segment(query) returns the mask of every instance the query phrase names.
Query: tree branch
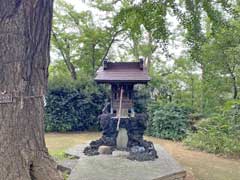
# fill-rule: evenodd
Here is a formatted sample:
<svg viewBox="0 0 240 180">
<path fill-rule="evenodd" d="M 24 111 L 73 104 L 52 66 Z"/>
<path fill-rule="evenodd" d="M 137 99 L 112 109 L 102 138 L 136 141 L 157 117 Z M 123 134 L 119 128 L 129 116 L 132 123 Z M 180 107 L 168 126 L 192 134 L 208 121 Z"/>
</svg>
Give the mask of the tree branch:
<svg viewBox="0 0 240 180">
<path fill-rule="evenodd" d="M 115 39 L 119 33 L 123 31 L 122 29 L 120 30 L 115 32 L 112 37 L 110 42 L 102 58 L 101 59 L 101 65 L 107 56 L 112 45 L 115 41 Z"/>
</svg>

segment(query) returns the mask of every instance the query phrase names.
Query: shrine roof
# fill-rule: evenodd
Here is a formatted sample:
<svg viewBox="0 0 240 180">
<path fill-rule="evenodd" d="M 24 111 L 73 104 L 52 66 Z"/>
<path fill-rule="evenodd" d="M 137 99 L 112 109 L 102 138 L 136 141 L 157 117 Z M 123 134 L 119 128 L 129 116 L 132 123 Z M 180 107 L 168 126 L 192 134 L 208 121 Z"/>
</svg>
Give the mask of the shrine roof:
<svg viewBox="0 0 240 180">
<path fill-rule="evenodd" d="M 147 69 L 143 65 L 143 61 L 137 62 L 112 62 L 106 61 L 108 62 L 104 62 L 102 66 L 97 70 L 96 74 L 95 81 L 99 83 L 108 83 L 121 82 L 140 83 L 146 83 L 151 80 L 150 79 Z"/>
</svg>

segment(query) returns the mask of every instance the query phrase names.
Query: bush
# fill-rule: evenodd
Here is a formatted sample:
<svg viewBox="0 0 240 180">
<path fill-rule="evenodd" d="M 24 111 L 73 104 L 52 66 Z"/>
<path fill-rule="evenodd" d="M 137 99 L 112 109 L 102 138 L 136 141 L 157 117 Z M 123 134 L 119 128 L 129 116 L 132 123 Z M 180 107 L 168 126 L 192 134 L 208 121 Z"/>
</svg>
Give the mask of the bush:
<svg viewBox="0 0 240 180">
<path fill-rule="evenodd" d="M 47 103 L 46 107 L 45 130 L 49 132 L 50 131 L 64 132 L 69 131 L 81 131 L 95 129 L 99 129 L 99 123 L 97 118 L 101 111 L 103 107 L 108 96 L 106 89 L 101 86 L 97 85 L 92 81 L 86 80 L 79 80 L 78 82 L 74 82 L 65 80 L 56 80 L 54 81 L 50 81 L 49 85 L 48 94 L 46 98 Z"/>
<path fill-rule="evenodd" d="M 148 108 L 149 116 L 149 122 L 147 132 L 149 135 L 161 138 L 175 140 L 180 140 L 186 137 L 188 130 L 191 128 L 190 123 L 189 115 L 191 111 L 188 107 L 178 106 L 174 104 L 169 104 L 163 105 L 157 102 L 154 103 L 151 103 Z"/>
<path fill-rule="evenodd" d="M 143 113 L 147 112 L 147 106 L 150 101 L 150 96 L 148 87 L 147 87 L 144 85 L 135 85 L 134 97 L 133 101 L 134 105 L 134 109 L 136 113 Z"/>
<path fill-rule="evenodd" d="M 219 154 L 223 154 L 232 156 L 236 156 L 240 157 L 240 104 L 234 104 L 230 110 L 228 105 L 223 111 L 223 113 L 214 116 L 210 118 L 200 122 L 197 126 L 197 133 L 192 134 L 185 140 L 185 144 L 193 148 L 206 151 L 212 153 Z"/>
</svg>

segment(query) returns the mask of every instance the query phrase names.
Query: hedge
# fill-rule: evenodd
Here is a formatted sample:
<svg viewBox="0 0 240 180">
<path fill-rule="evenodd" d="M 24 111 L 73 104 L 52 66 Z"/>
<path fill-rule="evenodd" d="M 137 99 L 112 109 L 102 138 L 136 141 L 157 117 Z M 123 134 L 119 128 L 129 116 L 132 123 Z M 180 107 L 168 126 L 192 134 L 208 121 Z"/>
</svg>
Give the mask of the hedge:
<svg viewBox="0 0 240 180">
<path fill-rule="evenodd" d="M 157 102 L 153 102 L 149 104 L 148 109 L 149 119 L 147 131 L 147 134 L 156 137 L 166 139 L 177 140 L 181 140 L 187 136 L 188 132 L 192 129 L 191 124 L 190 116 L 189 116 L 192 111 L 191 109 L 183 106 L 179 106 L 175 104 L 167 103 L 169 104 L 164 104 Z"/>
<path fill-rule="evenodd" d="M 108 97 L 108 92 L 106 88 L 102 86 L 96 85 L 93 81 L 89 80 L 80 80 L 76 82 L 69 81 L 65 80 L 54 80 L 49 83 L 48 93 L 46 99 L 47 104 L 45 108 L 45 129 L 47 132 L 52 131 L 62 132 L 71 131 L 83 131 L 88 130 L 99 129 L 99 122 L 97 118 L 101 112 L 106 100 Z"/>
</svg>

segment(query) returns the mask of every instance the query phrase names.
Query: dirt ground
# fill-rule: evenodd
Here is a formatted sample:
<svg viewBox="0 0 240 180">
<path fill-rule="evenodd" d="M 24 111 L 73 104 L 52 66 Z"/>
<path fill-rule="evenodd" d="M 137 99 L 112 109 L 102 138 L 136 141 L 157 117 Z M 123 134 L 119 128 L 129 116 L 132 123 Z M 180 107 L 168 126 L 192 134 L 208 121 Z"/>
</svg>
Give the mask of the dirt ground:
<svg viewBox="0 0 240 180">
<path fill-rule="evenodd" d="M 160 139 L 151 137 L 144 137 L 148 140 L 152 140 L 155 144 L 159 144 L 165 148 L 167 152 L 173 156 L 180 164 L 184 166 L 187 171 L 187 176 L 186 180 L 240 180 L 240 159 L 228 159 L 211 154 L 196 151 L 188 150 L 182 143 L 165 140 Z M 64 152 L 68 148 L 76 145 L 82 143 L 86 143 L 92 140 L 97 139 L 100 135 L 100 133 L 50 133 L 46 135 L 46 141 L 50 154 L 54 154 L 53 155 Z"/>
<path fill-rule="evenodd" d="M 181 143 L 159 139 L 158 138 L 146 137 L 146 139 L 153 141 L 153 142 L 161 145 L 181 164 L 185 167 L 188 173 L 187 180 L 240 180 L 240 158 L 239 160 L 235 159 L 228 159 L 221 157 L 215 156 L 217 155 L 207 153 L 189 150 Z"/>
</svg>

